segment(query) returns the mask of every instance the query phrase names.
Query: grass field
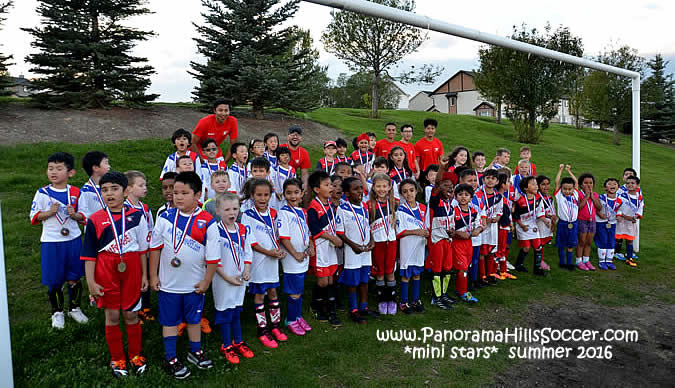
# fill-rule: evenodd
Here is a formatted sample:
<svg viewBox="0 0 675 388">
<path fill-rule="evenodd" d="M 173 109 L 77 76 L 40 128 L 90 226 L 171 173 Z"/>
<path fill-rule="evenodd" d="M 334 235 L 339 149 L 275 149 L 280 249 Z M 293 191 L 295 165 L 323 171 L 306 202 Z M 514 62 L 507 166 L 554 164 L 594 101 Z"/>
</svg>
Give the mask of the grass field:
<svg viewBox="0 0 675 388">
<path fill-rule="evenodd" d="M 640 267 L 634 270 L 621 265 L 616 272 L 570 273 L 555 269 L 545 278 L 536 278 L 530 274 L 474 293 L 481 301 L 475 306 L 462 305 L 450 312 L 436 310 L 429 305 L 430 291 L 425 281 L 423 295 L 428 311 L 423 315 L 386 317 L 357 328 L 343 313 L 344 327 L 333 329 L 309 319 L 315 330 L 305 338 L 292 338 L 275 351 L 266 351 L 254 340 L 255 326 L 249 299 L 244 312 L 244 338 L 252 345 L 256 357 L 235 367 L 227 365 L 218 352 L 220 335 L 215 332 L 203 337 L 203 347 L 215 361 L 215 368 L 208 371 L 193 370 L 189 386 L 256 385 L 430 385 L 476 386 L 493 383 L 498 375 L 515 365 L 503 351 L 489 359 L 415 360 L 403 352 L 403 343 L 377 341 L 377 329 L 418 329 L 428 326 L 438 329 L 459 329 L 501 328 L 522 323 L 530 305 L 571 297 L 579 297 L 607 306 L 640 305 L 656 298 L 668 304 L 674 303 L 673 283 L 670 275 L 674 233 L 671 217 L 675 194 L 672 178 L 675 156 L 673 149 L 643 142 L 642 149 L 642 187 L 646 197 L 645 219 L 642 223 Z M 165 139 L 106 144 L 75 145 L 56 143 L 0 147 L 0 195 L 2 206 L 15 382 L 17 386 L 64 386 L 69 385 L 108 386 L 116 384 L 109 373 L 102 314 L 91 308 L 84 308 L 92 321 L 86 326 L 80 326 L 67 319 L 65 331 L 55 332 L 50 327 L 46 288 L 40 284 L 39 227 L 31 226 L 28 217 L 31 200 L 37 188 L 48 183 L 45 175 L 46 157 L 53 152 L 63 150 L 70 152 L 79 160 L 88 150 L 99 149 L 109 154 L 113 170 L 140 169 L 150 177 L 148 202 L 154 210 L 161 204 L 158 176 L 165 157 L 173 150 Z M 430 115 L 439 121 L 438 135 L 447 151 L 459 144 L 491 154 L 502 145 L 514 151 L 511 166 L 515 164 L 519 145 L 514 139 L 512 126 L 478 118 L 418 112 L 383 111 L 379 120 L 366 119 L 367 111 L 342 109 L 320 109 L 305 116 L 341 130 L 350 138 L 369 129 L 382 134 L 385 122 L 410 123 L 415 126 L 415 140 L 422 136 L 422 120 Z M 570 163 L 575 173 L 591 170 L 601 183 L 608 176 L 618 177 L 631 160 L 630 138 L 623 138 L 621 146 L 612 146 L 609 133 L 555 125 L 546 131 L 542 143 L 532 146 L 533 158 L 540 173 L 553 176 L 559 163 Z M 163 352 L 160 324 L 152 322 L 144 326 L 144 352 L 150 363 L 150 371 L 141 378 L 130 378 L 125 384 L 132 386 L 179 386 L 160 369 Z M 87 175 L 79 169 L 71 183 L 80 187 Z M 179 354 L 186 354 L 187 339 L 179 340 Z M 547 262 L 556 263 L 552 250 L 548 249 Z M 312 160 L 318 160 L 320 149 L 311 149 Z M 305 302 L 304 315 L 308 316 L 308 306 Z"/>
</svg>

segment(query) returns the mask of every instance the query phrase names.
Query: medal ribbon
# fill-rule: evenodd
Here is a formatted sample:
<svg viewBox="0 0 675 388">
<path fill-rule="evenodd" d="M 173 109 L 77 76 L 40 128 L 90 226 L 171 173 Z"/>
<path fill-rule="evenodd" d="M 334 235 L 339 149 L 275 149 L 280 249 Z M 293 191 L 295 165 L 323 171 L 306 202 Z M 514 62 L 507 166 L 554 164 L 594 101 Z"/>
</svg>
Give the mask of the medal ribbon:
<svg viewBox="0 0 675 388">
<path fill-rule="evenodd" d="M 390 215 L 389 206 L 389 202 L 386 202 L 387 216 L 388 217 L 385 217 L 384 213 L 382 212 L 382 208 L 381 204 L 378 200 L 378 210 L 380 214 L 382 217 L 383 223 L 383 227 L 384 225 L 386 235 L 389 236 L 389 218 L 386 218 L 389 217 Z"/>
<path fill-rule="evenodd" d="M 276 249 L 280 248 L 279 247 L 274 226 L 274 222 L 271 216 L 271 214 L 269 214 L 270 224 L 268 224 L 264 217 L 262 215 L 257 209 L 254 205 L 253 208 L 259 220 L 265 224 L 268 236 L 270 237 L 275 248 Z"/>
<path fill-rule="evenodd" d="M 238 243 L 237 249 L 235 249 L 234 242 L 231 236 L 229 231 L 221 219 L 221 224 L 223 227 L 226 233 L 225 233 L 230 245 L 230 250 L 232 254 L 233 259 L 237 267 L 238 271 L 241 271 L 241 261 L 240 257 L 242 246 L 242 240 L 241 235 L 235 223 L 235 233 L 237 236 L 237 245 Z"/>
<path fill-rule="evenodd" d="M 366 227 L 362 227 L 362 225 L 357 213 L 351 203 L 351 202 L 347 201 L 346 203 L 347 203 L 351 211 L 355 218 L 358 229 L 362 239 L 362 243 L 365 244 L 366 237 L 365 228 Z M 363 214 L 365 219 L 365 208 Z"/>
<path fill-rule="evenodd" d="M 293 207 L 289 205 L 289 207 L 292 211 L 295 216 L 298 223 L 298 226 L 302 234 L 303 239 L 303 243 L 304 245 L 308 245 L 309 241 L 308 237 L 308 233 L 305 233 L 305 225 L 307 224 L 306 217 L 304 213 L 304 211 L 300 210 L 305 221 L 304 225 L 301 221 L 300 216 L 297 210 Z"/>
<path fill-rule="evenodd" d="M 329 175 L 333 175 L 335 163 L 336 163 L 334 158 L 330 165 L 330 169 L 329 167 L 329 163 L 326 157 L 324 157 L 324 164 L 326 169 L 326 173 L 327 171 Z"/>
<path fill-rule="evenodd" d="M 177 255 L 191 229 L 191 225 L 194 215 L 199 211 L 193 211 L 188 219 L 186 223 L 186 227 L 179 241 L 178 246 L 176 246 L 177 233 L 178 227 L 178 219 L 181 210 L 177 209 L 176 214 L 173 225 L 172 241 L 172 245 L 174 250 L 174 254 Z"/>
<path fill-rule="evenodd" d="M 70 216 L 66 216 L 65 218 L 62 218 L 58 212 L 55 215 L 59 223 L 63 226 L 67 221 Z M 70 200 L 70 185 L 67 185 L 66 190 L 66 192 L 67 206 L 71 205 Z M 47 192 L 49 197 L 51 201 L 55 200 L 49 194 L 49 187 L 45 187 L 45 191 Z"/>
<path fill-rule="evenodd" d="M 401 201 L 401 205 L 406 208 L 415 219 L 419 227 L 420 225 L 420 229 L 425 229 L 424 226 L 424 220 L 422 217 L 421 209 L 420 211 L 419 206 L 417 208 L 417 213 L 414 211 L 412 209 L 404 200 L 402 203 Z"/>
<path fill-rule="evenodd" d="M 572 219 L 574 203 L 574 198 L 573 200 L 572 196 L 567 196 L 569 197 L 566 197 L 567 202 L 568 214 L 568 222 L 573 222 Z"/>
<path fill-rule="evenodd" d="M 407 176 L 405 168 L 400 169 L 403 171 L 403 177 L 401 177 L 401 173 L 399 172 L 399 168 L 397 167 L 395 167 L 395 170 L 399 178 L 399 182 L 400 182 L 408 177 Z"/>
<path fill-rule="evenodd" d="M 328 219 L 328 223 L 330 231 L 333 235 L 336 235 L 334 221 L 335 223 L 335 219 L 330 202 L 329 204 L 328 209 L 317 199 L 315 197 L 315 201 L 319 203 L 326 214 L 326 215 Z M 331 217 L 328 217 L 329 209 L 332 216 L 333 215 L 332 219 L 331 221 Z"/>
<path fill-rule="evenodd" d="M 534 226 L 535 229 L 536 227 L 536 197 L 533 197 L 532 202 L 533 200 L 533 205 L 532 214 L 533 212 L 532 219 L 532 223 Z M 528 215 L 530 212 L 530 207 L 529 200 L 526 195 L 525 198 L 528 211 Z"/>
<path fill-rule="evenodd" d="M 143 205 L 142 202 L 139 201 L 139 206 L 134 205 L 130 200 L 126 199 L 124 203 L 124 204 L 141 211 L 147 222 L 148 220 L 149 222 L 148 214 L 145 210 Z"/>
<path fill-rule="evenodd" d="M 105 202 L 103 200 L 100 190 L 93 182 L 90 177 L 89 181 L 88 179 L 88 183 L 94 190 L 95 196 L 96 194 L 97 199 L 100 204 L 102 208 L 106 208 Z"/>
<path fill-rule="evenodd" d="M 442 204 L 445 210 L 446 214 L 447 223 L 446 228 L 448 228 L 449 230 L 451 218 L 450 217 L 450 206 L 448 202 L 448 201 L 441 200 L 441 204 Z"/>
<path fill-rule="evenodd" d="M 471 208 L 469 205 L 468 210 L 468 222 L 466 225 L 469 233 L 473 232 L 472 231 L 472 225 L 471 212 Z M 466 223 L 466 218 L 465 220 L 463 213 L 463 211 L 460 207 L 460 215 L 463 221 Z"/>
<path fill-rule="evenodd" d="M 115 221 L 110 211 L 106 206 L 105 210 L 110 221 L 113 232 L 114 237 L 118 247 L 120 258 L 122 258 L 123 254 L 123 242 L 124 236 L 126 232 L 126 224 L 125 209 L 123 205 L 121 213 L 122 229 L 121 235 L 118 232 L 115 223 Z"/>
</svg>

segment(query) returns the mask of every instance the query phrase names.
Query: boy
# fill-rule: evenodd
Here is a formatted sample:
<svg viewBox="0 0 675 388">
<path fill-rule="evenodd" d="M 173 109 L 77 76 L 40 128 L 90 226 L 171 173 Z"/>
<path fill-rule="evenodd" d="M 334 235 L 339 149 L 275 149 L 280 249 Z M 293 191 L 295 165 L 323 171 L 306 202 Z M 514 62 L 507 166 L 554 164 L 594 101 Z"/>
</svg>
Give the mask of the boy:
<svg viewBox="0 0 675 388">
<path fill-rule="evenodd" d="M 316 170 L 321 170 L 326 171 L 329 175 L 333 175 L 335 171 L 335 166 L 337 162 L 335 158 L 335 155 L 337 151 L 336 143 L 333 141 L 324 141 L 324 157 L 318 161 L 316 166 Z"/>
<path fill-rule="evenodd" d="M 475 170 L 464 167 L 458 167 L 455 171 L 458 175 L 460 184 L 468 184 L 474 190 L 474 194 L 469 205 L 478 212 L 482 224 L 481 232 L 486 228 L 486 205 L 482 198 L 476 196 L 478 185 L 478 180 L 475 174 Z M 480 283 L 485 286 L 495 284 L 497 280 L 493 277 L 488 277 L 485 271 L 485 265 L 480 266 L 480 260 L 482 240 L 482 236 L 471 236 L 472 246 L 472 257 L 469 265 L 472 283 Z M 456 198 L 453 202 L 453 206 L 457 206 Z M 477 278 L 480 273 L 480 279 Z"/>
<path fill-rule="evenodd" d="M 599 200 L 603 205 L 603 211 L 598 213 L 596 232 L 594 239 L 598 249 L 599 267 L 602 270 L 615 270 L 616 266 L 613 263 L 615 244 L 615 238 L 618 212 L 624 200 L 617 195 L 619 184 L 618 180 L 614 178 L 609 178 L 604 181 L 604 186 L 606 193 L 599 196 Z"/>
<path fill-rule="evenodd" d="M 415 179 L 419 179 L 420 170 L 418 164 L 417 155 L 414 144 L 411 141 L 413 134 L 413 126 L 409 124 L 405 124 L 400 127 L 401 135 L 401 140 L 396 143 L 396 145 L 401 146 L 405 151 L 408 162 L 409 167 L 415 175 Z"/>
<path fill-rule="evenodd" d="M 90 178 L 82 187 L 80 191 L 81 193 L 79 200 L 79 211 L 87 218 L 97 211 L 103 209 L 105 206 L 98 183 L 101 177 L 107 173 L 110 169 L 108 157 L 105 153 L 98 151 L 89 151 L 83 158 L 82 164 L 83 168 Z"/>
<path fill-rule="evenodd" d="M 48 286 L 48 295 L 52 310 L 52 327 L 58 329 L 64 329 L 65 319 L 63 309 L 64 296 L 62 290 L 64 283 L 68 283 L 69 305 L 69 316 L 79 323 L 88 323 L 88 318 L 81 312 L 80 303 L 82 291 L 82 285 L 80 279 L 83 274 L 83 264 L 79 260 L 81 245 L 81 234 L 78 223 L 86 223 L 86 219 L 83 213 L 77 209 L 80 198 L 80 190 L 68 184 L 68 179 L 72 177 L 75 173 L 73 156 L 64 152 L 58 152 L 48 157 L 46 174 L 51 184 L 41 188 L 36 193 L 32 203 L 30 215 L 31 224 L 36 225 L 42 223 L 41 246 L 41 276 L 42 284 Z"/>
<path fill-rule="evenodd" d="M 224 160 L 217 158 L 219 149 L 214 139 L 208 138 L 202 142 L 202 149 L 207 159 L 200 165 L 200 171 L 203 184 L 206 188 L 207 195 L 205 200 L 215 198 L 215 194 L 210 190 L 212 186 L 211 183 L 211 176 L 215 171 L 227 170 L 227 166 Z"/>
<path fill-rule="evenodd" d="M 415 143 L 415 149 L 419 170 L 420 171 L 425 171 L 430 164 L 439 164 L 440 159 L 444 152 L 443 145 L 441 141 L 435 137 L 438 122 L 434 119 L 429 118 L 424 120 L 424 137 Z"/>
<path fill-rule="evenodd" d="M 528 161 L 529 165 L 529 169 L 527 171 L 527 176 L 537 176 L 536 167 L 531 161 L 531 151 L 530 147 L 526 146 L 522 146 L 520 149 L 520 159 Z M 520 165 L 515 168 L 514 174 L 520 174 Z"/>
<path fill-rule="evenodd" d="M 478 303 L 478 299 L 472 296 L 467 287 L 468 281 L 467 271 L 473 259 L 473 238 L 479 237 L 484 228 L 482 224 L 480 210 L 475 207 L 471 206 L 470 202 L 475 198 L 473 189 L 469 184 L 463 183 L 454 188 L 455 205 L 453 207 L 453 215 L 451 218 L 453 234 L 452 251 L 453 267 L 458 271 L 456 281 L 456 291 L 460 299 L 468 303 Z"/>
<path fill-rule="evenodd" d="M 176 173 L 187 172 L 198 172 L 196 171 L 194 162 L 191 157 L 187 155 L 182 155 L 184 156 L 179 156 L 176 162 Z M 200 179 L 201 181 L 201 176 Z"/>
<path fill-rule="evenodd" d="M 636 238 L 637 234 L 637 222 L 642 218 L 644 209 L 644 201 L 642 195 L 638 190 L 638 186 L 640 182 L 639 178 L 635 176 L 628 176 L 625 181 L 627 190 L 621 197 L 623 202 L 621 207 L 617 213 L 617 217 L 616 240 L 626 240 L 626 264 L 632 267 L 637 267 L 637 263 L 634 259 L 633 250 L 633 242 Z"/>
<path fill-rule="evenodd" d="M 164 367 L 170 375 L 178 379 L 188 378 L 190 372 L 177 357 L 176 346 L 179 324 L 186 321 L 190 347 L 187 360 L 201 369 L 212 368 L 212 363 L 201 349 L 201 334 L 200 325 L 204 303 L 204 294 L 210 285 L 220 258 L 218 227 L 213 217 L 198 207 L 198 200 L 201 189 L 201 181 L 195 172 L 181 172 L 176 177 L 174 187 L 174 200 L 177 207 L 164 212 L 158 219 L 150 243 L 150 271 L 151 287 L 158 292 L 159 318 L 163 334 L 165 353 Z"/>
<path fill-rule="evenodd" d="M 377 142 L 377 137 L 375 133 L 373 132 L 367 132 L 366 134 L 368 135 L 369 143 L 369 149 L 367 149 L 371 152 L 373 152 Z"/>
<path fill-rule="evenodd" d="M 560 268 L 564 268 L 572 271 L 576 268 L 573 251 L 577 244 L 578 240 L 578 225 L 577 218 L 578 216 L 580 196 L 576 177 L 572 174 L 570 165 L 560 164 L 555 180 L 556 187 L 554 195 L 556 201 L 558 218 L 556 238 L 556 246 L 558 247 L 559 261 Z M 561 179 L 563 169 L 566 169 L 570 176 Z"/>
<path fill-rule="evenodd" d="M 111 366 L 114 377 L 128 377 L 120 323 L 120 314 L 124 318 L 128 340 L 129 360 L 137 375 L 144 373 L 147 367 L 145 358 L 140 355 L 142 346 L 142 331 L 137 312 L 141 309 L 141 293 L 148 289 L 146 253 L 148 248 L 148 225 L 143 212 L 131 207 L 127 208 L 124 204 L 124 194 L 127 188 L 127 178 L 119 172 L 108 172 L 100 180 L 102 194 L 107 207 L 95 213 L 88 219 L 81 259 L 85 262 L 87 281 L 90 294 L 97 299 L 97 307 L 105 309 L 105 334 L 111 358 Z"/>
<path fill-rule="evenodd" d="M 499 170 L 500 168 L 507 167 L 510 160 L 510 151 L 506 148 L 499 148 L 496 152 L 496 156 L 487 168 L 489 169 L 492 168 Z"/>
<path fill-rule="evenodd" d="M 175 131 L 171 137 L 171 141 L 177 151 L 169 155 L 166 160 L 159 178 L 162 179 L 164 174 L 171 171 L 178 172 L 178 159 L 182 156 L 187 156 L 192 160 L 193 168 L 197 166 L 201 167 L 201 164 L 198 152 L 189 150 L 191 143 L 192 134 L 186 130 L 181 128 Z"/>
<path fill-rule="evenodd" d="M 476 171 L 477 178 L 480 186 L 483 184 L 483 177 L 486 170 L 486 163 L 485 154 L 481 151 L 477 151 L 472 154 L 472 161 Z"/>
<path fill-rule="evenodd" d="M 617 194 L 621 197 L 628 191 L 626 187 L 626 181 L 629 176 L 637 176 L 637 173 L 635 169 L 629 167 L 624 169 L 622 178 L 624 183 L 619 188 Z M 639 249 L 639 219 L 637 222 L 637 234 L 635 239 L 633 256 L 633 260 L 638 259 L 638 255 L 636 253 Z M 622 240 L 616 240 L 616 245 L 615 250 L 617 259 L 624 261 L 626 257 L 621 253 L 622 245 Z M 636 190 L 640 194 L 642 194 L 639 185 Z"/>
<path fill-rule="evenodd" d="M 456 174 L 449 172 L 437 175 L 436 188 L 432 193 L 428 207 L 429 215 L 425 218 L 426 226 L 430 231 L 430 245 L 425 268 L 433 272 L 432 283 L 433 296 L 431 304 L 445 310 L 452 309 L 457 300 L 448 296 L 447 292 L 451 277 L 450 272 L 453 266 L 452 243 L 453 211 L 451 204 L 453 197 L 452 193 L 453 181 L 457 179 Z"/>
<path fill-rule="evenodd" d="M 503 197 L 502 215 L 499 219 L 498 224 L 498 244 L 496 257 L 498 258 L 500 270 L 500 278 L 516 280 L 518 278 L 507 271 L 515 268 L 506 260 L 509 256 L 512 236 L 512 223 L 511 214 L 512 202 L 509 197 L 510 177 L 510 172 L 508 168 L 503 168 L 498 170 L 498 193 Z"/>
<path fill-rule="evenodd" d="M 363 166 L 366 175 L 370 175 L 371 170 L 374 157 L 373 153 L 368 150 L 369 144 L 369 138 L 367 133 L 363 133 L 356 138 L 357 151 L 356 149 L 352 154 L 352 164 L 359 164 Z"/>
<path fill-rule="evenodd" d="M 173 172 L 167 172 L 161 182 L 162 186 L 162 196 L 166 202 L 158 210 L 155 219 L 158 219 L 162 213 L 171 208 L 175 207 L 173 200 L 173 189 L 177 173 Z"/>
<path fill-rule="evenodd" d="M 347 143 L 344 138 L 339 138 L 335 140 L 337 151 L 337 152 L 335 156 L 337 164 L 338 163 L 349 163 L 349 157 L 346 155 L 347 151 Z"/>
<path fill-rule="evenodd" d="M 312 240 L 315 247 L 314 256 L 310 257 L 310 265 L 317 277 L 317 284 L 314 288 L 312 306 L 316 319 L 322 322 L 330 322 L 335 328 L 342 325 L 336 314 L 336 305 L 335 301 L 336 293 L 333 283 L 333 277 L 337 269 L 337 249 L 343 245 L 342 240 L 337 236 L 336 231 L 335 215 L 331 206 L 330 199 L 332 192 L 331 179 L 325 171 L 315 171 L 309 176 L 308 181 L 310 187 L 315 196 L 307 210 L 307 220 Z"/>
<path fill-rule="evenodd" d="M 396 144 L 395 139 L 396 134 L 397 130 L 396 129 L 397 127 L 395 123 L 390 122 L 385 125 L 385 138 L 378 141 L 376 143 L 373 150 L 374 155 L 377 157 L 381 156 L 382 157 L 387 158 L 390 151 L 392 147 Z"/>
<path fill-rule="evenodd" d="M 146 176 L 140 171 L 131 170 L 124 173 L 128 183 L 128 187 L 126 191 L 127 198 L 124 202 L 125 207 L 129 209 L 133 208 L 141 212 L 144 220 L 147 224 L 147 229 L 148 233 L 146 237 L 146 241 L 150 240 L 151 235 L 154 224 L 152 214 L 149 206 L 141 201 L 147 194 Z M 142 309 L 138 312 L 142 321 L 155 320 L 155 316 L 151 313 L 150 302 L 150 292 L 147 290 L 141 294 L 142 300 Z M 146 267 L 147 269 L 147 257 L 146 259 Z"/>
<path fill-rule="evenodd" d="M 520 171 L 520 174 L 516 173 L 512 177 L 512 184 L 511 186 L 515 188 L 514 193 L 515 197 L 514 198 L 516 201 L 524 194 L 520 188 L 520 181 L 525 177 L 530 176 L 529 172 L 530 168 L 529 169 L 530 164 L 527 160 L 521 159 L 523 160 L 519 160 L 516 171 Z"/>
<path fill-rule="evenodd" d="M 514 204 L 513 217 L 518 238 L 518 244 L 521 249 L 518 255 L 516 263 L 516 271 L 527 272 L 527 268 L 524 265 L 524 260 L 528 254 L 530 248 L 534 249 L 534 265 L 533 274 L 543 276 L 547 273 L 541 268 L 542 254 L 542 247 L 537 226 L 537 219 L 544 218 L 544 209 L 541 201 L 537 201 L 538 185 L 535 177 L 531 176 L 526 176 L 520 182 L 520 188 L 523 194 Z"/>
<path fill-rule="evenodd" d="M 213 172 L 210 178 L 211 186 L 211 190 L 209 190 L 213 197 L 207 200 L 204 204 L 202 208 L 210 214 L 215 218 L 216 222 L 220 222 L 220 217 L 217 213 L 217 209 L 216 204 L 215 197 L 219 194 L 228 192 L 230 185 L 229 176 L 226 170 L 219 170 L 214 172 Z"/>
<path fill-rule="evenodd" d="M 296 177 L 296 171 L 294 167 L 290 166 L 291 156 L 291 150 L 287 147 L 278 147 L 276 151 L 276 156 L 277 164 L 273 169 L 271 175 L 273 187 L 280 188 L 273 195 L 273 197 L 270 202 L 270 207 L 271 207 L 277 210 L 282 208 L 285 204 L 285 200 L 283 197 L 282 188 L 284 187 L 284 183 L 288 180 Z"/>
<path fill-rule="evenodd" d="M 243 188 L 245 183 L 248 178 L 248 171 L 246 165 L 248 158 L 248 150 L 245 144 L 240 142 L 232 144 L 230 152 L 234 161 L 228 170 L 230 185 L 230 189 L 229 191 L 238 195 L 243 195 Z"/>
<path fill-rule="evenodd" d="M 495 254 L 497 249 L 498 241 L 498 222 L 503 213 L 503 197 L 495 189 L 498 183 L 498 174 L 497 170 L 492 169 L 486 171 L 483 177 L 484 183 L 481 190 L 476 193 L 476 197 L 485 205 L 485 221 L 486 223 L 485 232 L 481 234 L 481 243 L 479 263 L 478 264 L 481 275 L 486 273 L 490 278 L 503 280 L 507 277 L 498 275 L 497 260 Z M 472 275 L 472 280 L 478 279 Z"/>
</svg>

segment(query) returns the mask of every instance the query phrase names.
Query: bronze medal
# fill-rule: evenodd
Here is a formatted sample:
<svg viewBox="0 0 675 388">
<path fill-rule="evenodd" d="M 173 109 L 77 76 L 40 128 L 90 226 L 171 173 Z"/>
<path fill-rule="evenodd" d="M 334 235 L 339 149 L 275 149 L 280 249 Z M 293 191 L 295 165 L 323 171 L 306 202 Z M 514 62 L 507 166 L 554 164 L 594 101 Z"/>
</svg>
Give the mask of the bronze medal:
<svg viewBox="0 0 675 388">
<path fill-rule="evenodd" d="M 538 232 L 538 230 L 535 226 L 535 228 L 533 228 L 533 232 L 536 232 L 534 233 Z"/>
<path fill-rule="evenodd" d="M 174 257 L 171 261 L 171 265 L 175 268 L 177 268 L 181 266 L 181 264 L 182 264 L 180 259 L 176 257 Z"/>
<path fill-rule="evenodd" d="M 117 267 L 118 272 L 123 273 L 125 272 L 127 267 L 126 263 L 122 262 L 120 262 Z"/>
<path fill-rule="evenodd" d="M 573 224 L 572 223 L 568 223 L 568 229 L 571 229 L 569 230 L 573 229 Z"/>
<path fill-rule="evenodd" d="M 68 236 L 70 232 L 66 227 L 62 227 L 60 231 L 61 235 L 64 236 Z"/>
</svg>

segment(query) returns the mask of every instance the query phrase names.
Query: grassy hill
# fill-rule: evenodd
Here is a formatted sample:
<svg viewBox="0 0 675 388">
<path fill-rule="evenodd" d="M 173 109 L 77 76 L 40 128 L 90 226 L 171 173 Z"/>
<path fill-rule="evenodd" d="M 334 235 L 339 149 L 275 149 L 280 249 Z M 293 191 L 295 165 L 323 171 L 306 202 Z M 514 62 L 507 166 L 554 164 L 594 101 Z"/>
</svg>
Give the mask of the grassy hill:
<svg viewBox="0 0 675 388">
<path fill-rule="evenodd" d="M 570 273 L 555 268 L 547 278 L 536 278 L 529 274 L 477 292 L 480 303 L 475 306 L 462 305 L 449 312 L 439 311 L 429 305 L 430 291 L 425 280 L 423 294 L 428 309 L 424 315 L 386 317 L 358 327 L 341 314 L 346 326 L 335 330 L 309 319 L 315 330 L 305 338 L 293 338 L 273 351 L 264 350 L 254 338 L 255 324 L 249 298 L 243 315 L 244 338 L 252 345 L 256 357 L 235 367 L 227 365 L 217 351 L 221 337 L 215 332 L 203 338 L 204 348 L 215 361 L 215 368 L 209 371 L 194 370 L 189 385 L 333 385 L 482 385 L 505 381 L 499 377 L 516 367 L 542 375 L 543 382 L 552 373 L 561 379 L 567 370 L 557 373 L 508 359 L 504 345 L 498 354 L 486 359 L 449 359 L 449 347 L 455 345 L 488 346 L 494 344 L 447 343 L 446 359 L 415 360 L 403 351 L 406 342 L 378 341 L 376 333 L 385 329 L 491 329 L 519 326 L 529 327 L 540 325 L 539 319 L 567 322 L 555 306 L 568 305 L 600 320 L 605 318 L 603 311 L 626 311 L 632 318 L 649 316 L 648 306 L 664 306 L 671 311 L 675 296 L 670 275 L 674 233 L 671 217 L 675 194 L 671 177 L 675 161 L 674 149 L 642 142 L 642 187 L 646 197 L 645 219 L 642 225 L 640 267 L 632 270 L 622 265 L 616 272 Z M 8 282 L 15 382 L 17 386 L 114 385 L 107 367 L 108 355 L 104 337 L 102 313 L 90 308 L 84 310 L 92 319 L 88 326 L 78 326 L 69 319 L 63 333 L 49 329 L 49 309 L 45 287 L 40 285 L 40 228 L 31 226 L 28 217 L 31 200 L 37 188 L 48 183 L 45 176 L 46 158 L 52 152 L 63 150 L 73 153 L 78 161 L 88 150 L 99 149 L 109 154 L 113 170 L 140 169 L 149 177 L 149 203 L 154 210 L 162 203 L 158 177 L 164 158 L 172 151 L 165 139 L 93 144 L 46 143 L 0 147 L 0 189 Z M 310 119 L 341 130 L 348 139 L 364 131 L 374 131 L 382 135 L 385 122 L 410 123 L 415 126 L 415 140 L 422 136 L 422 119 L 434 116 L 439 122 L 438 136 L 448 151 L 459 144 L 490 155 L 499 147 L 511 148 L 513 167 L 520 145 L 514 139 L 512 126 L 474 117 L 399 111 L 383 111 L 379 120 L 366 119 L 367 111 L 344 109 L 320 109 L 305 116 Z M 543 142 L 532 147 L 533 159 L 540 173 L 553 176 L 559 163 L 570 163 L 576 173 L 592 171 L 598 179 L 596 190 L 601 191 L 601 182 L 607 177 L 620 177 L 623 168 L 631 164 L 630 138 L 623 138 L 621 146 L 612 146 L 609 134 L 593 130 L 554 125 L 545 132 Z M 163 352 L 160 324 L 152 322 L 144 326 L 144 351 L 151 365 L 147 376 L 128 379 L 131 386 L 183 386 L 167 377 L 160 369 Z M 615 377 L 625 384 L 641 376 L 641 353 L 630 347 L 618 355 L 622 368 Z M 615 361 L 594 360 L 580 366 L 581 361 L 571 360 L 564 368 L 580 367 L 574 380 L 560 380 L 565 384 L 594 381 L 603 384 L 595 371 L 612 366 Z M 654 317 L 658 325 L 655 332 L 640 338 L 649 343 L 664 333 L 672 333 L 672 319 Z M 667 370 L 673 356 L 671 350 L 648 367 Z M 80 168 L 71 183 L 80 186 L 85 180 L 86 174 Z M 550 265 L 556 262 L 554 249 L 548 247 L 546 256 Z M 187 340 L 181 337 L 178 354 L 185 355 Z M 310 148 L 313 162 L 318 159 L 321 149 Z M 212 302 L 208 302 L 207 296 L 207 316 L 212 317 Z M 545 315 L 532 315 L 538 311 L 546 311 Z"/>
</svg>

